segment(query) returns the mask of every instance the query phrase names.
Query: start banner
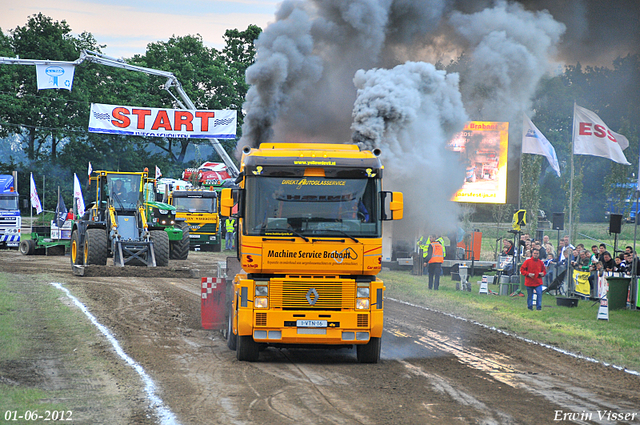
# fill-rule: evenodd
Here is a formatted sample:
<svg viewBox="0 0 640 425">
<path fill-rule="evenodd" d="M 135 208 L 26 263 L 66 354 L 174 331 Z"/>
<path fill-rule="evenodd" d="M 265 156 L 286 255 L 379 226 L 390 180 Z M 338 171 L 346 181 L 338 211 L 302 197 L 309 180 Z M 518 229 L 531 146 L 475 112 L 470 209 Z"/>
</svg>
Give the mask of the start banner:
<svg viewBox="0 0 640 425">
<path fill-rule="evenodd" d="M 88 131 L 88 132 L 153 137 L 235 139 L 237 123 L 237 110 L 184 110 L 140 107 L 100 104 L 92 103 Z"/>
</svg>

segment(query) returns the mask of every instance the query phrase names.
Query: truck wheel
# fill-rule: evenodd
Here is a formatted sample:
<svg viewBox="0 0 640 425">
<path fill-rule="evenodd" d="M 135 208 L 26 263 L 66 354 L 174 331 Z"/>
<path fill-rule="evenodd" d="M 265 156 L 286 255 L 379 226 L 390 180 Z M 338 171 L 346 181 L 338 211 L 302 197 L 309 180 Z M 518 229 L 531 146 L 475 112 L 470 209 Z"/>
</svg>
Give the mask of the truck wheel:
<svg viewBox="0 0 640 425">
<path fill-rule="evenodd" d="M 245 361 L 254 362 L 258 360 L 259 356 L 259 344 L 254 341 L 251 335 L 245 336 L 237 336 L 237 347 L 236 354 L 237 360 L 241 361 Z"/>
<path fill-rule="evenodd" d="M 378 363 L 380 359 L 381 343 L 381 338 L 375 337 L 371 337 L 369 342 L 364 345 L 356 345 L 357 355 L 357 359 L 359 363 Z"/>
<path fill-rule="evenodd" d="M 87 229 L 85 237 L 84 252 L 84 265 L 106 265 L 108 253 L 107 244 L 107 235 L 106 230 L 98 228 L 91 229 Z"/>
<path fill-rule="evenodd" d="M 186 260 L 189 254 L 190 236 L 190 229 L 186 222 L 177 226 L 182 230 L 182 240 L 172 242 L 170 249 L 170 258 L 177 260 Z"/>
<path fill-rule="evenodd" d="M 20 241 L 19 250 L 23 255 L 31 255 L 34 253 L 35 249 L 35 243 L 32 239 L 27 240 L 25 239 Z"/>
<path fill-rule="evenodd" d="M 74 230 L 72 235 L 70 249 L 70 255 L 72 267 L 74 265 L 81 265 L 83 258 L 83 247 L 80 243 L 80 239 L 78 231 Z"/>
<path fill-rule="evenodd" d="M 150 233 L 150 237 L 153 242 L 154 248 L 154 253 L 156 262 L 156 266 L 163 267 L 168 266 L 169 260 L 169 238 L 167 233 L 163 230 L 151 230 Z"/>
<path fill-rule="evenodd" d="M 237 335 L 233 333 L 232 318 L 232 312 L 229 312 L 227 332 L 227 344 L 228 348 L 234 351 L 237 349 Z"/>
</svg>

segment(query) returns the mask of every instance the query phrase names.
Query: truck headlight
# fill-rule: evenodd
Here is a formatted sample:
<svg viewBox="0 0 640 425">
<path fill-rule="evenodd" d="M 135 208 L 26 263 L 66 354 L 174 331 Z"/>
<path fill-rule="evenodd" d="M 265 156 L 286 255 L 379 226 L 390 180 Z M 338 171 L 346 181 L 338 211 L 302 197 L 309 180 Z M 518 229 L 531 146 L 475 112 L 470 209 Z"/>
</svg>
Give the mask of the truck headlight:
<svg viewBox="0 0 640 425">
<path fill-rule="evenodd" d="M 357 290 L 357 298 L 369 298 L 369 293 L 370 295 L 369 288 L 367 287 L 358 287 Z"/>
<path fill-rule="evenodd" d="M 268 296 L 268 287 L 266 286 L 261 286 L 256 286 L 255 289 L 255 296 L 260 297 L 264 297 Z"/>
<path fill-rule="evenodd" d="M 369 309 L 369 299 L 367 298 L 358 298 L 356 301 L 356 309 Z"/>
<path fill-rule="evenodd" d="M 160 214 L 165 215 L 168 213 L 168 210 L 160 209 L 158 210 Z"/>
<path fill-rule="evenodd" d="M 268 308 L 268 298 L 264 297 L 256 297 L 254 300 L 254 307 L 257 308 Z"/>
</svg>

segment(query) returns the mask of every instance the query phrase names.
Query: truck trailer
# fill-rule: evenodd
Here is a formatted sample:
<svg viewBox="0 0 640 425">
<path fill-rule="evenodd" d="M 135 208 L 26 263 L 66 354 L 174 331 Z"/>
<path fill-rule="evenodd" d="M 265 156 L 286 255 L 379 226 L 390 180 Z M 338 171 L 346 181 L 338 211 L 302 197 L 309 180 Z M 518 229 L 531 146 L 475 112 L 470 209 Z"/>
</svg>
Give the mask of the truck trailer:
<svg viewBox="0 0 640 425">
<path fill-rule="evenodd" d="M 356 347 L 358 362 L 377 363 L 380 357 L 385 285 L 376 276 L 381 270 L 383 221 L 401 219 L 403 212 L 403 193 L 382 191 L 383 167 L 379 158 L 380 151 L 361 151 L 357 145 L 330 144 L 262 143 L 258 148 L 244 148 L 241 163 L 239 189 L 223 189 L 221 193 L 221 214 L 238 218 L 237 255 L 242 271 L 227 281 L 227 300 L 228 318 L 227 343 L 241 361 L 257 361 L 262 348 L 267 346 L 286 347 Z M 231 211 L 237 204 L 237 215 Z"/>
</svg>

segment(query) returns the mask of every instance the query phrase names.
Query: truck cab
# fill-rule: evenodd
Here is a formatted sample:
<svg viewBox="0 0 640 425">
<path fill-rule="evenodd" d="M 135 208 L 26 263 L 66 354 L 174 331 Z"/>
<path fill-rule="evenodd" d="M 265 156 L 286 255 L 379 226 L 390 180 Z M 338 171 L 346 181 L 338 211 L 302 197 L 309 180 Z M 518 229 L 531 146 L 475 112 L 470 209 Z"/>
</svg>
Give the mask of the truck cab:
<svg viewBox="0 0 640 425">
<path fill-rule="evenodd" d="M 21 228 L 21 216 L 19 206 L 19 196 L 16 189 L 15 178 L 13 175 L 0 175 L 0 246 L 15 247 L 17 248 L 20 244 Z"/>
<path fill-rule="evenodd" d="M 241 181 L 239 190 L 223 189 L 221 195 L 221 213 L 228 216 L 236 203 L 238 208 L 238 258 L 243 272 L 236 275 L 229 288 L 228 346 L 237 351 L 238 360 L 256 361 L 261 346 L 356 346 L 358 361 L 368 363 L 379 361 L 383 319 L 384 283 L 375 276 L 381 271 L 383 221 L 402 218 L 403 202 L 402 193 L 382 191 L 383 167 L 376 153 L 360 150 L 356 145 L 264 143 L 257 149 L 245 149 L 241 163 Z"/>
</svg>

